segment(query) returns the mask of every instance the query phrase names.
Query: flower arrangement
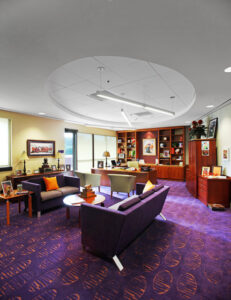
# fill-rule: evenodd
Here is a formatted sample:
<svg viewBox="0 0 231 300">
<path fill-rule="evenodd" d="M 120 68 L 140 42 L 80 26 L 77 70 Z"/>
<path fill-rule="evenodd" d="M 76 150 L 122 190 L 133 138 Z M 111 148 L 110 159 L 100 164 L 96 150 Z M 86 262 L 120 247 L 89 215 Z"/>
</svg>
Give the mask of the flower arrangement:
<svg viewBox="0 0 231 300">
<path fill-rule="evenodd" d="M 206 136 L 206 128 L 204 124 L 203 126 L 203 121 L 201 120 L 197 120 L 199 121 L 193 121 L 190 128 L 189 129 L 189 135 L 190 139 L 192 139 L 196 137 L 198 139 L 202 138 L 200 137 L 202 136 Z"/>
</svg>

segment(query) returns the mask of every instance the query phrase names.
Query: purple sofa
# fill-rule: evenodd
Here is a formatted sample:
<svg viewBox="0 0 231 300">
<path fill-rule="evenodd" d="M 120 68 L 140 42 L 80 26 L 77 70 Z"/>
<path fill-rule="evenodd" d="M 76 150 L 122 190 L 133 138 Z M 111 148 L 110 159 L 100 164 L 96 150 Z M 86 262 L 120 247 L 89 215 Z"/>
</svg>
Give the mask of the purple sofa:
<svg viewBox="0 0 231 300">
<path fill-rule="evenodd" d="M 122 271 L 123 267 L 118 258 L 117 255 L 121 253 L 139 234 L 143 232 L 146 227 L 151 224 L 156 216 L 160 214 L 166 220 L 164 216 L 161 213 L 166 197 L 170 188 L 167 186 L 157 186 L 152 191 L 142 194 L 144 184 L 137 184 L 136 186 L 137 195 L 128 201 L 120 201 L 122 203 L 118 209 L 112 208 L 116 206 L 114 205 L 108 208 L 84 203 L 81 207 L 81 218 L 82 240 L 83 248 L 97 255 L 112 258 L 119 269 Z M 131 202 L 131 206 L 126 208 L 127 202 Z"/>
<path fill-rule="evenodd" d="M 36 212 L 38 217 L 40 217 L 42 211 L 55 207 L 63 205 L 63 198 L 67 195 L 72 194 L 79 193 L 80 189 L 80 179 L 77 177 L 65 176 L 62 174 L 58 174 L 60 175 L 56 175 L 58 186 L 59 184 L 59 189 L 51 191 L 46 191 L 45 185 L 43 177 L 38 177 L 22 182 L 23 188 L 30 191 L 33 191 L 34 193 L 32 196 L 32 209 Z M 52 175 L 48 175 L 44 174 L 44 177 L 53 177 Z M 28 204 L 29 203 L 25 203 L 26 209 Z"/>
</svg>

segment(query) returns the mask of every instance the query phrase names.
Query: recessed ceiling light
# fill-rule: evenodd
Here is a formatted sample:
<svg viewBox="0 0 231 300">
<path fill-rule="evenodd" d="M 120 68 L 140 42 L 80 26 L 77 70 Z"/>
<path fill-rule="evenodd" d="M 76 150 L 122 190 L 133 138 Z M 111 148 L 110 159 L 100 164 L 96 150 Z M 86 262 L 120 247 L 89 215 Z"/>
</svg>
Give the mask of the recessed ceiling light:
<svg viewBox="0 0 231 300">
<path fill-rule="evenodd" d="M 175 99 L 175 96 L 170 96 L 170 99 Z"/>
<path fill-rule="evenodd" d="M 40 115 L 45 115 L 47 113 L 41 112 L 37 113 Z"/>
<path fill-rule="evenodd" d="M 228 68 L 224 69 L 224 72 L 229 73 L 231 73 L 231 67 L 226 67 Z"/>
<path fill-rule="evenodd" d="M 213 105 L 207 105 L 206 108 L 213 108 L 215 106 Z"/>
</svg>

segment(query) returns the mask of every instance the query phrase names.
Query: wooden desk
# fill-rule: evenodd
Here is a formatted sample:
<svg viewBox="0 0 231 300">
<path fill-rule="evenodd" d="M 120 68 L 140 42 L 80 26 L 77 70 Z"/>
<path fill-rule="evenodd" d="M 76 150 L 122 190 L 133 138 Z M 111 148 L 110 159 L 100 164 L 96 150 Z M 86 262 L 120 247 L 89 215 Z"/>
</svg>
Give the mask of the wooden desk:
<svg viewBox="0 0 231 300">
<path fill-rule="evenodd" d="M 7 225 L 10 225 L 10 201 L 17 199 L 18 201 L 18 211 L 20 214 L 21 210 L 21 199 L 24 197 L 28 197 L 28 207 L 29 217 L 32 217 L 32 199 L 31 194 L 33 194 L 33 192 L 29 192 L 25 194 L 16 194 L 17 192 L 17 190 L 14 190 L 12 194 L 9 196 L 5 196 L 2 194 L 0 194 L 0 199 L 6 201 L 6 211 Z"/>
<path fill-rule="evenodd" d="M 23 175 L 15 175 L 7 176 L 7 180 L 10 180 L 14 189 L 17 189 L 17 184 L 20 184 L 22 181 L 31 179 L 42 176 L 51 175 L 55 175 L 65 172 L 63 171 L 52 171 L 54 172 L 49 172 L 33 174 Z"/>
<path fill-rule="evenodd" d="M 222 179 L 214 178 L 208 178 L 200 175 L 199 177 L 198 175 L 198 199 L 206 205 L 211 204 L 220 204 L 227 208 L 231 207 L 230 206 L 231 196 L 231 178 Z"/>
<path fill-rule="evenodd" d="M 156 183 L 157 173 L 157 171 L 153 169 L 152 168 L 149 172 L 141 171 L 133 171 L 125 169 L 120 169 L 102 168 L 92 168 L 91 171 L 91 173 L 96 174 L 101 174 L 101 185 L 104 186 L 110 186 L 110 180 L 108 176 L 108 174 L 118 174 L 131 175 L 136 176 L 136 183 L 146 183 L 149 179 L 152 183 Z"/>
</svg>

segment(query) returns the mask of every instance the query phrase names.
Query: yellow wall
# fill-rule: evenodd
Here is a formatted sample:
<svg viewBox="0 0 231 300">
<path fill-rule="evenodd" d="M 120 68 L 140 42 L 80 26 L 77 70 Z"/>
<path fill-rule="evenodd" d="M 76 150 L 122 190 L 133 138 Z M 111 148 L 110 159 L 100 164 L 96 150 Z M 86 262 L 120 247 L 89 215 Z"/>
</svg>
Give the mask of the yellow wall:
<svg viewBox="0 0 231 300">
<path fill-rule="evenodd" d="M 21 155 L 23 151 L 26 151 L 26 144 L 28 139 L 49 140 L 54 140 L 56 143 L 56 150 L 64 150 L 64 132 L 65 128 L 74 129 L 78 130 L 79 132 L 99 134 L 112 136 L 116 136 L 116 131 L 107 130 L 96 128 L 87 127 L 80 125 L 65 122 L 61 120 L 56 120 L 47 118 L 28 115 L 11 112 L 0 110 L 0 117 L 9 118 L 12 122 L 12 163 L 13 171 L 4 172 L 0 172 L 0 182 L 6 179 L 6 176 L 14 173 L 18 169 L 23 169 L 23 163 L 19 161 Z M 27 169 L 33 171 L 38 169 L 42 164 L 43 158 L 31 158 L 27 161 L 26 165 Z M 57 160 L 53 158 L 48 157 L 48 161 L 49 165 L 56 164 L 57 166 Z"/>
</svg>

